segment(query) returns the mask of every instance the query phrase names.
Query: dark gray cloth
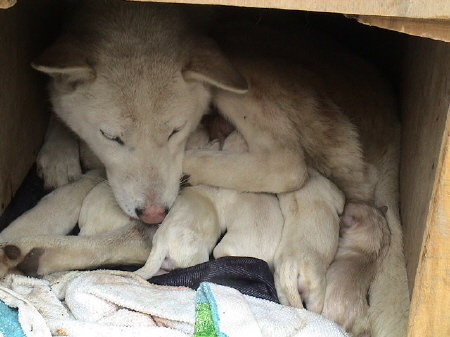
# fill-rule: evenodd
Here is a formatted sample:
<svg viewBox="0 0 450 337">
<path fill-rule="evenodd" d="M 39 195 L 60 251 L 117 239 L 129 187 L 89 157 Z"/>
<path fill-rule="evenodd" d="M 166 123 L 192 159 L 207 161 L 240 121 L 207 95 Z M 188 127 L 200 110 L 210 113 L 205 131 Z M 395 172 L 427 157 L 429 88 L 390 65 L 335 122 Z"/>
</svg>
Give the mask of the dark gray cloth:
<svg viewBox="0 0 450 337">
<path fill-rule="evenodd" d="M 149 282 L 160 285 L 175 286 L 185 286 L 196 290 L 199 287 L 200 283 L 205 281 L 234 288 L 247 295 L 268 300 L 279 303 L 274 283 L 274 279 L 269 267 L 265 261 L 259 259 L 247 257 L 225 257 L 209 261 L 192 267 L 174 270 L 166 274 L 151 278 Z"/>
</svg>

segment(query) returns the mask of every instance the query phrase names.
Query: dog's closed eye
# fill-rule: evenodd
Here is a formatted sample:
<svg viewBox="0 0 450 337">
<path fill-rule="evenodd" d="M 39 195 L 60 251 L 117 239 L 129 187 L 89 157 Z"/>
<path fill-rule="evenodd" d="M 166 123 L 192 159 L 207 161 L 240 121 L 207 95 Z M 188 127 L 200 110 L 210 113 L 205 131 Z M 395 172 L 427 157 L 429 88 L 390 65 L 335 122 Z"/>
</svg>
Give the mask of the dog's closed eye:
<svg viewBox="0 0 450 337">
<path fill-rule="evenodd" d="M 176 134 L 182 130 L 186 124 L 186 121 L 182 126 L 174 128 L 170 134 L 168 138 L 168 140 L 169 140 Z"/>
<path fill-rule="evenodd" d="M 100 130 L 101 134 L 107 139 L 116 142 L 121 145 L 124 145 L 124 141 L 118 136 L 112 135 L 102 130 Z"/>
<path fill-rule="evenodd" d="M 170 139 L 170 138 L 181 130 L 181 126 L 180 128 L 175 128 L 171 133 L 168 138 L 169 141 Z"/>
</svg>

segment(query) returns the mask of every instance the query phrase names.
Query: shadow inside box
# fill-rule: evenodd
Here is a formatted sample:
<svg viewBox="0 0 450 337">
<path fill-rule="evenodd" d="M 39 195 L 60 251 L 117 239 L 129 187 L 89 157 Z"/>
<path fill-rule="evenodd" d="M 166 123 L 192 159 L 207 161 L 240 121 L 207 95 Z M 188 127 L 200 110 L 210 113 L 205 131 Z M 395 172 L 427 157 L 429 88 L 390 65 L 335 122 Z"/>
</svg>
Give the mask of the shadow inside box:
<svg viewBox="0 0 450 337">
<path fill-rule="evenodd" d="M 0 232 L 4 229 L 17 218 L 27 211 L 35 206 L 39 201 L 42 198 L 50 192 L 45 190 L 43 181 L 37 174 L 36 165 L 33 165 L 8 206 L 0 217 Z"/>
</svg>

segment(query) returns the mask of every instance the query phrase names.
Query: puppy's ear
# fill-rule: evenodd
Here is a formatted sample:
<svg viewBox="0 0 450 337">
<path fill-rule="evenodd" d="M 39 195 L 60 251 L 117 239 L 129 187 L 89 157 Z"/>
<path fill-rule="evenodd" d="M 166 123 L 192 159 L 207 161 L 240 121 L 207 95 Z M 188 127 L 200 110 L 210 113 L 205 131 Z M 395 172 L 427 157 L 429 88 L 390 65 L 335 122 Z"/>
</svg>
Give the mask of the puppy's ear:
<svg viewBox="0 0 450 337">
<path fill-rule="evenodd" d="M 224 90 L 240 94 L 242 94 L 248 91 L 248 84 L 246 80 L 237 70 L 219 49 L 212 41 L 205 41 L 197 47 L 190 60 L 183 70 L 183 76 L 186 81 L 198 81 L 203 82 Z"/>
<path fill-rule="evenodd" d="M 32 64 L 33 68 L 46 74 L 54 78 L 55 82 L 66 90 L 75 90 L 78 85 L 94 79 L 95 77 L 95 70 L 87 63 L 87 58 L 75 42 L 68 39 L 60 40 L 50 47 L 37 59 Z"/>
</svg>

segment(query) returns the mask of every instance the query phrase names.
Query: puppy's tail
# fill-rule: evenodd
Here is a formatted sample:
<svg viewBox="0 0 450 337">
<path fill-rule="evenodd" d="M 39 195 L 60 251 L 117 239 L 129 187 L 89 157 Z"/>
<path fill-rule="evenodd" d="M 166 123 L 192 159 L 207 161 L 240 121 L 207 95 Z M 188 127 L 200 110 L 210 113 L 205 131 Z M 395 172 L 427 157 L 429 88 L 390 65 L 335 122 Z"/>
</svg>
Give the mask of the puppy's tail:
<svg viewBox="0 0 450 337">
<path fill-rule="evenodd" d="M 156 275 L 160 269 L 166 257 L 168 252 L 166 246 L 162 244 L 158 244 L 158 240 L 153 240 L 153 246 L 149 256 L 144 266 L 134 272 L 136 274 L 147 280 Z"/>
<path fill-rule="evenodd" d="M 386 256 L 382 260 L 370 290 L 370 307 L 369 312 L 372 328 L 372 337 L 403 337 L 406 335 L 410 304 L 406 270 L 403 249 L 403 241 L 399 210 L 398 183 L 398 177 L 399 139 L 394 140 L 396 141 L 391 142 L 378 168 L 378 180 L 375 191 L 375 202 L 376 206 L 388 206 L 386 217 L 391 233 L 391 243 L 386 252 Z"/>
</svg>

